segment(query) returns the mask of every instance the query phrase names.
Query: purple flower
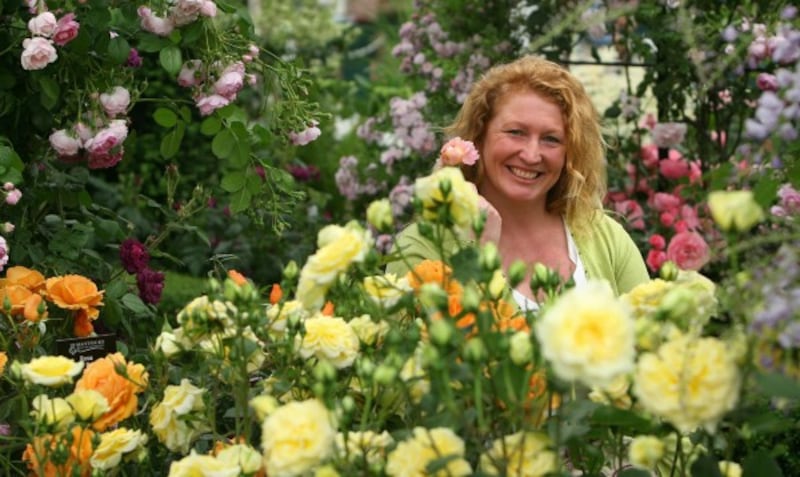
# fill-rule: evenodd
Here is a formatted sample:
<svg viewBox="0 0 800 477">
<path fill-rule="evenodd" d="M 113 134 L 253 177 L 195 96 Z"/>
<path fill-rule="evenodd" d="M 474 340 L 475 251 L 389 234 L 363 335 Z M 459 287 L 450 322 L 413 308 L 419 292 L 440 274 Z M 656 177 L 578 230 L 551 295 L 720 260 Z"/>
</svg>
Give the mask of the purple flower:
<svg viewBox="0 0 800 477">
<path fill-rule="evenodd" d="M 288 170 L 295 179 L 300 182 L 306 182 L 318 179 L 320 174 L 319 170 L 316 166 L 310 165 L 306 166 L 300 165 L 288 165 Z"/>
<path fill-rule="evenodd" d="M 137 50 L 135 48 L 131 48 L 126 62 L 126 66 L 130 67 L 135 68 L 141 67 L 143 61 Z"/>
<path fill-rule="evenodd" d="M 156 304 L 160 301 L 164 285 L 164 273 L 155 271 L 149 268 L 144 268 L 136 276 L 140 297 L 142 301 L 148 304 Z"/>
<path fill-rule="evenodd" d="M 149 254 L 146 248 L 142 243 L 135 239 L 129 238 L 122 242 L 120 246 L 120 257 L 123 267 L 128 273 L 133 274 L 138 273 L 147 267 L 149 260 Z"/>
</svg>

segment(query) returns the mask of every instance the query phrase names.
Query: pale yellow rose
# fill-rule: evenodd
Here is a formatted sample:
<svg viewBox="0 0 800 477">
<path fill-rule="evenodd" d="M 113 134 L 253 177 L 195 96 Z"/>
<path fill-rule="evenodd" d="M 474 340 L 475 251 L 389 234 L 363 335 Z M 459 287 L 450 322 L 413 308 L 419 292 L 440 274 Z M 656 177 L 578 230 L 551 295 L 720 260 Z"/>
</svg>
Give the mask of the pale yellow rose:
<svg viewBox="0 0 800 477">
<path fill-rule="evenodd" d="M 235 444 L 225 448 L 215 456 L 218 460 L 231 466 L 238 466 L 243 474 L 253 474 L 259 471 L 263 464 L 263 459 L 261 453 L 249 445 L 243 444 Z"/>
<path fill-rule="evenodd" d="M 683 335 L 661 345 L 656 353 L 644 353 L 639 359 L 634 378 L 633 392 L 644 409 L 670 422 L 682 433 L 689 433 L 701 426 L 713 432 L 719 420 L 735 406 L 739 396 L 740 376 L 734 358 L 728 350 L 725 343 L 715 338 L 699 338 Z"/>
<path fill-rule="evenodd" d="M 397 444 L 396 448 L 390 453 L 387 460 L 386 471 L 387 475 L 394 477 L 417 476 L 446 476 L 453 477 L 471 475 L 473 470 L 464 457 L 465 447 L 463 440 L 456 435 L 451 429 L 442 427 L 429 429 L 421 427 L 415 427 L 412 437 Z M 447 463 L 437 472 L 430 474 L 426 471 L 426 467 L 434 461 L 447 458 Z"/>
<path fill-rule="evenodd" d="M 740 231 L 747 231 L 764 219 L 764 212 L 760 205 L 756 202 L 752 191 L 746 190 L 738 191 L 714 191 L 709 194 L 708 199 L 708 205 L 712 216 L 714 220 L 721 229 L 727 231 L 733 230 Z"/>
<path fill-rule="evenodd" d="M 630 409 L 632 402 L 629 392 L 630 388 L 630 379 L 628 375 L 620 375 L 609 383 L 601 388 L 594 388 L 589 394 L 589 399 L 595 402 L 612 405 L 619 408 L 626 409 Z"/>
<path fill-rule="evenodd" d="M 310 400 L 290 402 L 271 413 L 265 420 L 262 427 L 262 447 L 268 476 L 289 476 L 300 475 L 318 466 L 333 455 L 336 432 L 330 412 L 319 400 Z"/>
<path fill-rule="evenodd" d="M 667 281 L 660 279 L 652 279 L 638 285 L 628 292 L 619 297 L 629 305 L 636 319 L 649 318 L 656 313 L 660 306 L 663 298 L 675 285 L 673 281 Z"/>
<path fill-rule="evenodd" d="M 210 300 L 208 296 L 203 295 L 196 298 L 190 302 L 178 313 L 177 318 L 182 327 L 185 336 L 193 338 L 201 336 L 214 330 L 226 329 L 234 325 L 233 316 L 237 314 L 237 309 L 232 303 L 215 300 Z"/>
<path fill-rule="evenodd" d="M 354 330 L 342 318 L 325 316 L 318 313 L 304 321 L 305 334 L 296 336 L 298 353 L 305 359 L 314 356 L 319 359 L 328 361 L 339 370 L 351 366 L 359 351 L 359 340 Z"/>
<path fill-rule="evenodd" d="M 418 346 L 413 355 L 405 362 L 400 371 L 399 377 L 405 382 L 408 387 L 408 391 L 411 398 L 414 403 L 419 403 L 424 396 L 429 393 L 431 385 L 426 372 L 423 366 L 423 346 Z M 376 381 L 378 378 L 378 372 L 376 371 Z"/>
<path fill-rule="evenodd" d="M 57 387 L 72 382 L 73 378 L 79 374 L 84 368 L 84 363 L 75 361 L 62 356 L 42 356 L 31 360 L 30 362 L 21 366 L 22 377 L 29 383 L 43 385 L 51 387 Z"/>
<path fill-rule="evenodd" d="M 52 426 L 55 430 L 62 431 L 67 429 L 71 423 L 75 422 L 75 416 L 71 407 L 65 399 L 59 397 L 51 398 L 43 393 L 33 398 L 30 414 L 37 422 L 47 426 Z"/>
<path fill-rule="evenodd" d="M 364 230 L 357 222 L 351 221 L 346 226 L 330 225 L 323 227 L 319 232 L 317 242 L 318 250 L 308 258 L 300 273 L 299 281 L 295 297 L 309 310 L 316 311 L 323 305 L 325 294 L 335 279 L 352 264 L 363 261 L 373 244 L 372 236 L 368 230 Z"/>
<path fill-rule="evenodd" d="M 371 276 L 366 277 L 363 281 L 363 285 L 367 295 L 376 303 L 386 308 L 390 308 L 396 304 L 402 296 L 411 291 L 408 280 L 405 276 L 398 278 L 396 274 L 390 274 Z"/>
<path fill-rule="evenodd" d="M 329 465 L 324 465 L 315 469 L 314 473 L 314 477 L 340 477 L 340 475 L 336 469 L 332 465 L 328 464 Z"/>
<path fill-rule="evenodd" d="M 141 451 L 148 440 L 147 435 L 143 434 L 141 430 L 132 430 L 122 427 L 113 430 L 100 435 L 100 442 L 98 446 L 94 451 L 90 460 L 93 468 L 99 470 L 108 471 L 118 466 L 126 454 L 130 454 L 136 451 Z"/>
<path fill-rule="evenodd" d="M 465 180 L 460 169 L 453 167 L 444 167 L 434 172 L 428 176 L 416 179 L 414 189 L 416 198 L 423 204 L 423 217 L 429 220 L 443 219 L 437 216 L 440 208 L 444 203 L 451 219 L 456 226 L 463 230 L 469 229 L 479 214 L 478 195 L 473 185 Z"/>
<path fill-rule="evenodd" d="M 209 424 L 201 414 L 205 407 L 202 397 L 206 390 L 194 386 L 188 379 L 183 378 L 179 386 L 170 385 L 165 388 L 163 400 L 152 409 L 149 420 L 154 433 L 160 442 L 173 452 L 187 453 L 191 444 L 199 435 L 210 430 Z M 191 416 L 197 416 L 197 419 L 187 419 Z"/>
<path fill-rule="evenodd" d="M 273 335 L 280 336 L 285 332 L 288 324 L 293 321 L 298 323 L 308 317 L 308 313 L 301 302 L 297 300 L 289 300 L 278 304 L 269 306 L 266 313 L 269 323 L 269 330 Z"/>
<path fill-rule="evenodd" d="M 742 477 L 743 473 L 742 467 L 737 463 L 729 461 L 720 461 L 718 464 L 722 477 Z"/>
<path fill-rule="evenodd" d="M 160 351 L 167 358 L 173 357 L 182 351 L 192 347 L 192 343 L 184 335 L 182 327 L 179 327 L 171 331 L 162 331 L 156 339 L 154 345 L 154 349 Z"/>
<path fill-rule="evenodd" d="M 367 314 L 351 319 L 348 323 L 358 337 L 361 342 L 368 346 L 371 346 L 380 343 L 390 328 L 389 324 L 384 321 L 375 321 Z"/>
<path fill-rule="evenodd" d="M 530 333 L 526 331 L 519 331 L 510 337 L 509 342 L 509 352 L 512 362 L 521 366 L 530 363 L 533 358 L 533 347 Z"/>
<path fill-rule="evenodd" d="M 249 402 L 250 407 L 255 411 L 257 420 L 261 423 L 270 414 L 277 409 L 280 405 L 277 399 L 270 395 L 263 394 L 253 397 Z"/>
<path fill-rule="evenodd" d="M 629 372 L 633 367 L 635 355 L 635 336 L 634 321 L 627 304 L 616 298 L 607 281 L 590 281 L 584 286 L 570 289 L 557 298 L 555 302 L 544 310 L 543 315 L 533 326 L 540 345 L 542 354 L 552 365 L 556 375 L 567 381 L 578 380 L 591 387 L 604 385 L 619 375 Z"/>
<path fill-rule="evenodd" d="M 665 444 L 660 438 L 650 435 L 642 435 L 634 438 L 629 444 L 628 457 L 631 464 L 648 469 L 654 469 L 656 465 L 665 455 Z"/>
<path fill-rule="evenodd" d="M 89 389 L 75 390 L 72 394 L 66 397 L 66 401 L 71 405 L 78 419 L 92 423 L 107 412 L 110 408 L 108 400 L 98 391 Z"/>
<path fill-rule="evenodd" d="M 386 458 L 386 450 L 394 444 L 394 440 L 386 430 L 380 433 L 372 431 L 353 431 L 346 434 L 342 433 L 337 434 L 336 439 L 336 451 L 339 456 L 353 462 L 361 462 L 366 461 L 368 465 L 375 465 L 380 463 Z"/>
<path fill-rule="evenodd" d="M 379 231 L 386 232 L 390 231 L 394 223 L 391 204 L 389 200 L 385 198 L 383 199 L 373 201 L 368 207 L 366 213 L 367 222 Z"/>
<path fill-rule="evenodd" d="M 168 477 L 237 477 L 241 474 L 241 470 L 238 465 L 234 465 L 209 455 L 197 455 L 193 449 L 190 454 L 182 459 L 171 463 L 169 471 Z"/>
<path fill-rule="evenodd" d="M 556 454 L 549 449 L 550 442 L 546 435 L 530 432 L 518 432 L 494 441 L 491 448 L 480 457 L 480 469 L 488 475 L 502 475 L 526 477 L 543 477 L 557 471 L 557 461 Z"/>
</svg>

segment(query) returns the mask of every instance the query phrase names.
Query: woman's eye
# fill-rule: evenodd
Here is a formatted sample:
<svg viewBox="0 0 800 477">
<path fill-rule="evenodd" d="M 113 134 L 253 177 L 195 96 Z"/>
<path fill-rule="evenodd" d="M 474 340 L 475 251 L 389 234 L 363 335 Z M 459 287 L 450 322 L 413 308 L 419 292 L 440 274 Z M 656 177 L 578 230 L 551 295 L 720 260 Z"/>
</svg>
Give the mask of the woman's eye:
<svg viewBox="0 0 800 477">
<path fill-rule="evenodd" d="M 561 144 L 561 142 L 562 142 L 560 138 L 555 136 L 546 136 L 543 138 L 545 142 L 556 144 Z"/>
<path fill-rule="evenodd" d="M 520 136 L 524 134 L 524 133 L 522 130 L 518 129 L 512 129 L 505 131 L 509 134 L 515 136 Z"/>
</svg>

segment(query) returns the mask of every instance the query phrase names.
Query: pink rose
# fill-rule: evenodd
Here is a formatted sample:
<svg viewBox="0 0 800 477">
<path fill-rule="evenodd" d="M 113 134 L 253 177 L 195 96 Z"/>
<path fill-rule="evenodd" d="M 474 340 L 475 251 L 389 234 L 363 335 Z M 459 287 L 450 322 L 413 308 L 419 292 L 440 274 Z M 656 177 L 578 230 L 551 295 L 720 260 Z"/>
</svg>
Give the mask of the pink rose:
<svg viewBox="0 0 800 477">
<path fill-rule="evenodd" d="M 663 212 L 659 215 L 659 219 L 661 223 L 664 227 L 670 227 L 674 224 L 675 220 L 675 215 L 669 212 Z"/>
<path fill-rule="evenodd" d="M 128 130 L 124 120 L 114 120 L 105 128 L 97 132 L 94 137 L 90 138 L 84 145 L 85 149 L 92 155 L 102 155 L 109 154 L 115 148 L 123 143 L 127 136 Z"/>
<path fill-rule="evenodd" d="M 184 62 L 178 76 L 177 81 L 180 86 L 187 87 L 198 85 L 204 80 L 204 76 L 201 70 L 203 64 L 201 60 L 195 59 Z"/>
<path fill-rule="evenodd" d="M 174 26 L 171 20 L 154 15 L 151 9 L 147 7 L 141 6 L 138 9 L 138 13 L 140 20 L 141 27 L 146 31 L 150 32 L 159 36 L 168 36 L 173 31 Z"/>
<path fill-rule="evenodd" d="M 244 64 L 241 62 L 236 62 L 225 69 L 218 80 L 214 84 L 213 88 L 215 93 L 232 101 L 234 100 L 238 92 L 242 89 L 244 82 Z"/>
<path fill-rule="evenodd" d="M 94 136 L 94 132 L 89 126 L 81 122 L 79 122 L 74 125 L 74 130 L 80 140 L 84 143 Z"/>
<path fill-rule="evenodd" d="M 212 95 L 199 97 L 196 101 L 196 105 L 202 116 L 206 116 L 210 114 L 215 110 L 223 107 L 229 104 L 230 102 L 227 98 L 213 93 Z"/>
<path fill-rule="evenodd" d="M 699 270 L 709 261 L 710 257 L 709 247 L 701 235 L 695 232 L 689 231 L 685 231 L 677 234 L 672 238 L 667 248 L 667 259 L 675 262 L 678 267 L 684 270 Z"/>
<path fill-rule="evenodd" d="M 667 255 L 664 251 L 651 249 L 648 253 L 646 260 L 646 263 L 649 269 L 654 272 L 660 269 L 660 268 L 667 259 Z"/>
<path fill-rule="evenodd" d="M 39 70 L 44 68 L 49 64 L 56 61 L 58 57 L 55 49 L 53 46 L 52 41 L 41 37 L 27 38 L 23 41 L 24 49 L 21 58 L 21 63 L 24 70 Z"/>
<path fill-rule="evenodd" d="M 80 139 L 73 137 L 66 130 L 62 129 L 54 132 L 49 136 L 50 143 L 54 150 L 61 156 L 73 156 L 77 155 L 81 147 L 81 143 Z"/>
<path fill-rule="evenodd" d="M 199 13 L 203 16 L 211 18 L 216 17 L 217 13 L 217 5 L 213 1 L 209 0 L 205 0 L 202 5 Z"/>
<path fill-rule="evenodd" d="M 170 12 L 170 19 L 175 26 L 183 26 L 193 22 L 198 18 L 201 9 L 203 5 L 203 0 L 178 0 L 171 9 Z"/>
<path fill-rule="evenodd" d="M 681 159 L 678 160 L 669 159 L 659 160 L 659 171 L 666 179 L 677 180 L 690 175 L 690 166 L 686 161 Z"/>
<path fill-rule="evenodd" d="M 451 139 L 443 145 L 440 151 L 439 160 L 440 165 L 451 166 L 456 166 L 462 164 L 469 165 L 473 165 L 479 160 L 479 153 L 472 142 L 463 140 L 459 136 Z"/>
<path fill-rule="evenodd" d="M 57 22 L 55 15 L 51 12 L 47 11 L 40 14 L 30 19 L 27 25 L 29 30 L 34 36 L 51 37 L 56 30 Z"/>
<path fill-rule="evenodd" d="M 69 13 L 58 20 L 57 26 L 53 38 L 54 43 L 59 46 L 64 46 L 78 36 L 80 25 L 75 19 L 75 13 Z"/>
<path fill-rule="evenodd" d="M 638 230 L 643 230 L 645 227 L 645 223 L 643 217 L 643 210 L 639 203 L 634 200 L 623 200 L 625 201 L 618 202 L 614 204 L 615 210 L 619 213 L 623 215 L 630 226 L 631 227 Z"/>
<path fill-rule="evenodd" d="M 125 113 L 130 103 L 130 94 L 126 88 L 118 86 L 115 86 L 110 93 L 102 93 L 99 99 L 102 106 L 107 115 L 112 118 L 120 114 Z"/>
<path fill-rule="evenodd" d="M 653 196 L 653 207 L 658 211 L 671 211 L 680 207 L 681 203 L 681 198 L 673 194 L 661 192 L 656 192 Z"/>
<path fill-rule="evenodd" d="M 658 234 L 652 234 L 648 240 L 648 242 L 654 249 L 659 250 L 663 250 L 666 245 L 666 240 L 662 235 Z"/>
<path fill-rule="evenodd" d="M 640 149 L 640 157 L 645 167 L 649 169 L 653 169 L 657 167 L 659 158 L 658 155 L 658 148 L 653 144 L 647 144 Z"/>
<path fill-rule="evenodd" d="M 18 189 L 14 189 L 10 191 L 9 191 L 6 196 L 5 201 L 8 205 L 16 205 L 21 198 L 22 194 L 22 192 Z"/>
<path fill-rule="evenodd" d="M 315 140 L 321 135 L 321 130 L 317 127 L 317 123 L 318 122 L 314 121 L 311 126 L 304 130 L 300 132 L 290 132 L 289 137 L 293 145 L 302 146 L 306 145 Z"/>
<path fill-rule="evenodd" d="M 676 146 L 683 142 L 687 129 L 686 123 L 673 123 L 659 123 L 655 125 L 652 131 L 653 142 L 660 148 L 671 148 Z"/>
</svg>

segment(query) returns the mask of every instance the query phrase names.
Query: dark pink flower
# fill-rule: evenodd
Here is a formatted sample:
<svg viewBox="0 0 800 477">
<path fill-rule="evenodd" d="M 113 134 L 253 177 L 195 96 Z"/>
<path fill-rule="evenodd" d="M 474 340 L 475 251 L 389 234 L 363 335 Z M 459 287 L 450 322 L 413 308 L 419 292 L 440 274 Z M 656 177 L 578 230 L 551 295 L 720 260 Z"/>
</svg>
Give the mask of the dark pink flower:
<svg viewBox="0 0 800 477">
<path fill-rule="evenodd" d="M 661 175 L 668 179 L 675 180 L 689 176 L 690 172 L 689 164 L 684 160 L 680 159 L 680 160 L 666 159 L 659 161 L 659 171 Z"/>
<path fill-rule="evenodd" d="M 75 19 L 75 13 L 68 13 L 58 20 L 56 28 L 52 38 L 54 43 L 59 46 L 64 46 L 78 36 L 80 25 Z"/>
<path fill-rule="evenodd" d="M 146 268 L 150 258 L 146 247 L 136 239 L 130 238 L 122 242 L 120 246 L 120 259 L 124 268 L 128 273 L 133 274 L 138 273 Z"/>
<path fill-rule="evenodd" d="M 143 302 L 150 304 L 156 304 L 160 301 L 164 286 L 164 273 L 155 271 L 149 268 L 145 268 L 137 273 L 137 284 L 139 291 L 139 295 Z"/>
<path fill-rule="evenodd" d="M 695 232 L 689 231 L 685 231 L 677 234 L 672 238 L 667 248 L 667 259 L 675 262 L 678 267 L 684 270 L 700 270 L 710 259 L 710 253 L 708 245 L 701 235 Z"/>
<path fill-rule="evenodd" d="M 654 272 L 660 269 L 660 268 L 667 259 L 667 255 L 664 251 L 660 250 L 651 249 L 648 253 L 646 260 L 646 263 L 649 269 Z"/>
<path fill-rule="evenodd" d="M 666 245 L 666 240 L 662 235 L 658 234 L 654 234 L 650 236 L 648 241 L 651 246 L 655 249 L 659 250 L 663 250 Z"/>
</svg>

